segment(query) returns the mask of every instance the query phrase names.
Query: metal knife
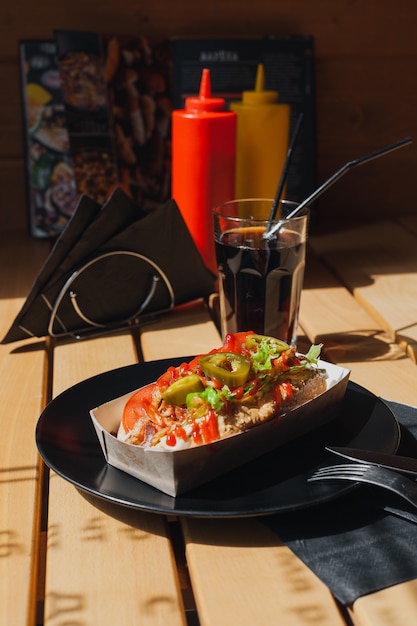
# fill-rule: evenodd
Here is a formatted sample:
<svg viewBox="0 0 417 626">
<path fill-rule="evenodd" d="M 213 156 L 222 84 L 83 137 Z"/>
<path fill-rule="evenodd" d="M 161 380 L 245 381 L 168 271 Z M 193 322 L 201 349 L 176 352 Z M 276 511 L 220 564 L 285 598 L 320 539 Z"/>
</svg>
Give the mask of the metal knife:
<svg viewBox="0 0 417 626">
<path fill-rule="evenodd" d="M 406 507 L 402 508 L 394 507 L 386 505 L 381 505 L 378 507 L 384 510 L 384 511 L 393 515 L 414 523 L 417 524 L 417 516 L 415 512 L 408 509 Z"/>
<path fill-rule="evenodd" d="M 400 473 L 417 477 L 417 458 L 406 457 L 366 450 L 343 447 L 334 447 L 326 446 L 326 450 L 327 450 L 337 455 L 356 462 L 365 462 L 376 465 L 399 472 Z"/>
</svg>

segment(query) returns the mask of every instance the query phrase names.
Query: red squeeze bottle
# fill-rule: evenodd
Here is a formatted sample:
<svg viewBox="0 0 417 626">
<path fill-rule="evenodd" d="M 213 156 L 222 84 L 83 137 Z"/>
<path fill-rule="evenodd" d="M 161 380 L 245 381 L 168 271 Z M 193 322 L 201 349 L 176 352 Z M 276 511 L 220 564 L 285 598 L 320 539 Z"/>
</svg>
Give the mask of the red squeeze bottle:
<svg viewBox="0 0 417 626">
<path fill-rule="evenodd" d="M 185 110 L 175 110 L 172 114 L 172 195 L 180 210 L 184 220 L 205 263 L 212 272 L 217 276 L 217 267 L 215 255 L 213 218 L 212 211 L 216 205 L 234 198 L 235 190 L 237 113 L 225 110 L 225 99 L 212 97 L 211 91 L 210 72 L 207 68 L 202 73 L 199 96 L 185 98 Z"/>
</svg>

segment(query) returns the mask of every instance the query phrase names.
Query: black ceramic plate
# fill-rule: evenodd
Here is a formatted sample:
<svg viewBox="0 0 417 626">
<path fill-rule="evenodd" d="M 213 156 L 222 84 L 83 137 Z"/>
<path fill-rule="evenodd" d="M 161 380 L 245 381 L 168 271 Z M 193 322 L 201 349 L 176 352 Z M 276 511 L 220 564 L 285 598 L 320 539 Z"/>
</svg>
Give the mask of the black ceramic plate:
<svg viewBox="0 0 417 626">
<path fill-rule="evenodd" d="M 399 445 L 400 435 L 399 424 L 390 409 L 376 396 L 356 384 L 349 382 L 342 409 L 332 422 L 182 496 L 174 498 L 107 464 L 101 450 L 89 413 L 90 409 L 153 381 L 170 365 L 176 365 L 192 357 L 184 357 L 133 365 L 110 371 L 86 380 L 65 391 L 48 404 L 39 419 L 36 431 L 36 440 L 39 451 L 47 465 L 82 491 L 117 504 L 156 513 L 174 514 L 202 517 L 233 517 L 263 515 L 300 509 L 321 503 L 340 496 L 355 487 L 338 482 L 325 484 L 308 483 L 307 479 L 316 467 L 335 460 L 324 449 L 325 445 L 342 445 L 390 453 L 394 453 Z"/>
</svg>

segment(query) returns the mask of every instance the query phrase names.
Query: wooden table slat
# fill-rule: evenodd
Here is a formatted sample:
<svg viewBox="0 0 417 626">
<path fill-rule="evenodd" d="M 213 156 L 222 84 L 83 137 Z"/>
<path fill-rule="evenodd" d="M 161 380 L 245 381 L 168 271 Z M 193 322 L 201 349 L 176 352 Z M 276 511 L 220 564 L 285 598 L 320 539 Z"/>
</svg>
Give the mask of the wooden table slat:
<svg viewBox="0 0 417 626">
<path fill-rule="evenodd" d="M 415 405 L 417 401 L 415 386 L 417 367 L 411 359 L 406 357 L 403 349 L 389 337 L 370 314 L 362 308 L 357 300 L 312 253 L 308 259 L 305 278 L 305 286 L 302 296 L 300 315 L 300 323 L 312 342 L 323 342 L 326 358 L 340 365 L 351 369 L 351 379 L 377 395 L 388 399 Z"/>
<path fill-rule="evenodd" d="M 311 237 L 310 244 L 314 251 L 324 259 L 327 264 L 354 295 L 360 304 L 389 335 L 393 339 L 397 338 L 409 353 L 417 356 L 417 239 L 415 235 L 394 221 L 386 220 L 364 225 L 357 228 L 335 232 L 324 235 Z"/>
<path fill-rule="evenodd" d="M 238 622 L 240 626 L 252 626 L 256 624 L 284 624 L 294 626 L 310 626 L 315 623 L 324 626 L 341 626 L 345 623 L 327 587 L 280 541 L 278 537 L 258 520 L 251 519 L 205 520 L 188 518 L 183 521 L 186 543 L 186 553 L 197 606 L 202 625 L 225 626 Z"/>
<path fill-rule="evenodd" d="M 34 439 L 34 431 L 36 423 L 45 402 L 45 341 L 36 339 L 7 345 L 0 345 L 0 364 L 2 427 L 0 444 L 0 624 L 32 625 L 36 619 L 37 574 L 40 539 L 41 466 Z M 0 237 L 0 336 L 4 336 L 21 307 L 38 269 L 47 256 L 48 247 L 45 243 L 31 240 L 26 236 L 11 233 Z"/>
<path fill-rule="evenodd" d="M 185 626 L 185 615 L 177 572 L 165 517 L 122 508 L 90 497 L 84 497 L 71 485 L 52 473 L 50 484 L 50 502 L 45 600 L 45 626 L 59 626 L 64 623 L 79 624 L 130 624 L 140 617 L 140 623 L 146 626 Z"/>
<path fill-rule="evenodd" d="M 132 623 L 133 616 L 140 616 L 141 624 L 185 626 L 185 615 L 173 554 L 164 518 L 134 511 L 129 515 L 108 503 L 99 508 L 99 503 L 82 497 L 75 488 L 52 473 L 49 496 L 48 556 L 47 560 L 45 602 L 45 626 L 56 626 L 66 619 L 72 623 L 101 624 Z M 54 395 L 82 380 L 105 371 L 136 362 L 136 352 L 132 339 L 128 333 L 57 345 L 54 351 Z"/>
<path fill-rule="evenodd" d="M 351 609 L 351 613 L 355 626 L 415 626 L 417 611 L 417 579 L 415 579 L 368 595 L 358 599 L 353 605 Z"/>
<path fill-rule="evenodd" d="M 154 322 L 146 324 L 141 329 L 141 343 L 143 355 L 146 361 L 181 356 L 190 356 L 199 354 L 221 345 L 221 338 L 214 325 L 209 314 L 208 309 L 203 300 L 198 300 L 177 308 L 168 314 L 157 318 Z"/>
<path fill-rule="evenodd" d="M 34 439 L 34 432 L 37 420 L 43 407 L 44 375 L 44 353 L 38 349 L 31 351 L 28 345 L 30 351 L 9 355 L 7 346 L 0 346 L 0 373 L 1 387 L 2 433 L 0 442 L 0 623 L 9 624 L 25 624 L 29 616 L 33 621 L 36 611 L 37 559 L 39 550 L 40 496 L 41 466 Z M 15 381 L 19 381 L 18 389 Z"/>
</svg>

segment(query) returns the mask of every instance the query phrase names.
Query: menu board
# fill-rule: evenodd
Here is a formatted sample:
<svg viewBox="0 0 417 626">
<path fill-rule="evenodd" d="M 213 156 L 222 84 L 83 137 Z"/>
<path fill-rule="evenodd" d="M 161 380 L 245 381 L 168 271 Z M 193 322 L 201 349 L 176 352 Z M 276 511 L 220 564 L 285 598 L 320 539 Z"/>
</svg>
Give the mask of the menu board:
<svg viewBox="0 0 417 626">
<path fill-rule="evenodd" d="M 102 204 L 118 183 L 118 174 L 109 100 L 105 78 L 102 39 L 99 33 L 74 31 L 56 31 L 55 36 L 63 102 L 65 106 L 72 161 L 78 195 L 85 194 Z"/>
<path fill-rule="evenodd" d="M 144 210 L 148 211 L 157 208 L 170 197 L 171 164 L 170 157 L 170 135 L 172 106 L 171 93 L 171 56 L 167 40 L 151 44 L 145 37 L 73 31 L 55 31 L 55 36 L 64 102 L 66 109 L 72 159 L 78 191 L 102 203 L 117 184 Z"/>
<path fill-rule="evenodd" d="M 171 192 L 171 154 L 170 143 L 172 100 L 172 71 L 171 48 L 168 39 L 150 43 L 144 36 L 125 36 L 84 31 L 56 30 L 52 41 L 21 42 L 21 70 L 23 82 L 23 104 L 25 120 L 27 179 L 30 233 L 35 236 L 56 236 L 63 230 L 82 193 L 102 204 L 118 185 L 145 211 L 153 210 L 169 199 Z M 67 194 L 59 199 L 55 179 L 58 175 L 61 193 L 65 182 Z M 54 177 L 52 173 L 57 162 L 61 164 Z M 55 139 L 51 147 L 52 131 Z M 41 113 L 43 124 L 39 125 Z"/>
<path fill-rule="evenodd" d="M 32 41 L 20 43 L 23 110 L 23 119 L 25 134 L 28 222 L 31 235 L 38 237 L 57 236 L 65 227 L 75 208 L 78 199 L 71 159 L 65 107 L 62 99 L 61 86 L 54 41 Z"/>
<path fill-rule="evenodd" d="M 143 210 L 148 211 L 158 207 L 170 197 L 171 189 L 171 115 L 172 111 L 171 74 L 171 50 L 167 40 L 149 43 L 146 37 L 109 35 L 103 37 L 105 65 L 105 75 L 113 125 L 113 132 L 120 184 L 124 190 Z"/>
<path fill-rule="evenodd" d="M 243 90 L 254 90 L 258 64 L 263 63 L 265 70 L 266 89 L 279 91 L 279 101 L 291 105 L 290 135 L 294 129 L 299 115 L 303 112 L 303 123 L 296 146 L 293 152 L 287 183 L 287 198 L 294 201 L 302 201 L 315 189 L 316 177 L 315 135 L 314 41 L 312 37 L 298 36 L 281 37 L 277 36 L 267 36 L 249 38 L 177 38 L 172 41 L 173 69 L 173 99 L 175 108 L 183 108 L 185 97 L 198 94 L 202 70 L 207 67 L 210 71 L 211 83 L 213 95 L 224 98 L 227 104 L 233 100 L 241 100 Z"/>
</svg>

